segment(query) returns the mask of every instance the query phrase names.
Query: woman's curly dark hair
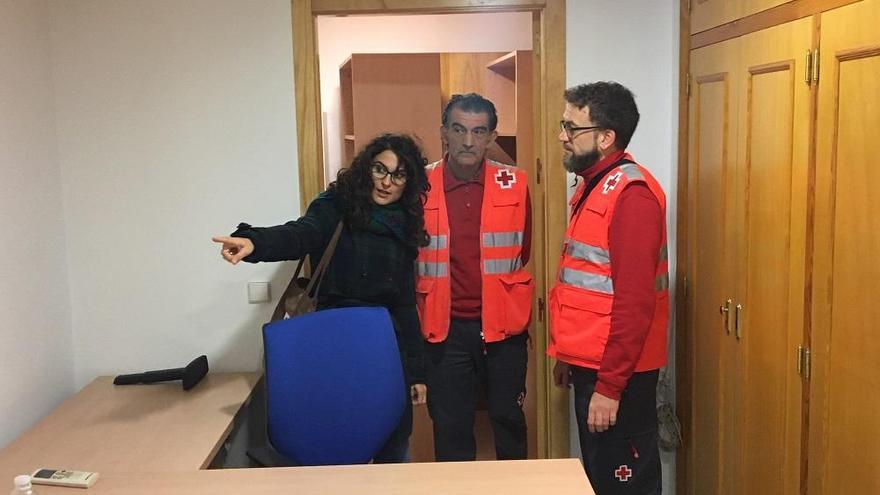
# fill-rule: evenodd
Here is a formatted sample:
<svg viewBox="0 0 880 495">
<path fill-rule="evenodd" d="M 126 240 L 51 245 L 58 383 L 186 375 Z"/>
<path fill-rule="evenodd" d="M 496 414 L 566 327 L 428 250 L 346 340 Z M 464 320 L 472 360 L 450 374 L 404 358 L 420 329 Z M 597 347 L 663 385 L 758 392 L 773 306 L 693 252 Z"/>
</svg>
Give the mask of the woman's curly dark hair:
<svg viewBox="0 0 880 495">
<path fill-rule="evenodd" d="M 342 196 L 344 207 L 343 215 L 350 225 L 357 227 L 364 227 L 370 219 L 370 211 L 374 204 L 371 197 L 374 186 L 371 170 L 374 157 L 383 151 L 390 150 L 397 156 L 400 165 L 406 172 L 407 179 L 404 190 L 399 201 L 406 215 L 406 231 L 408 244 L 415 247 L 428 246 L 429 238 L 424 228 L 424 207 L 430 187 L 425 169 L 427 162 L 416 142 L 408 135 L 387 133 L 376 137 L 361 149 L 348 168 L 341 169 L 338 173 L 336 181 L 330 184 L 329 188 L 334 189 Z"/>
</svg>

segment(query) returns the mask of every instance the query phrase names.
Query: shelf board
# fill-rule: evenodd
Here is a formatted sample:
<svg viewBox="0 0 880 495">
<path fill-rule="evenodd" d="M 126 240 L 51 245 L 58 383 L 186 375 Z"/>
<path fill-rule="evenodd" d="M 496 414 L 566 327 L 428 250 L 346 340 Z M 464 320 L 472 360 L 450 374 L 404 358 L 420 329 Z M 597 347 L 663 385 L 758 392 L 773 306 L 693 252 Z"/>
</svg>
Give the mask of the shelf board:
<svg viewBox="0 0 880 495">
<path fill-rule="evenodd" d="M 486 66 L 486 68 L 497 72 L 502 71 L 508 71 L 515 68 L 516 60 L 516 52 L 512 51 L 490 62 Z"/>
</svg>

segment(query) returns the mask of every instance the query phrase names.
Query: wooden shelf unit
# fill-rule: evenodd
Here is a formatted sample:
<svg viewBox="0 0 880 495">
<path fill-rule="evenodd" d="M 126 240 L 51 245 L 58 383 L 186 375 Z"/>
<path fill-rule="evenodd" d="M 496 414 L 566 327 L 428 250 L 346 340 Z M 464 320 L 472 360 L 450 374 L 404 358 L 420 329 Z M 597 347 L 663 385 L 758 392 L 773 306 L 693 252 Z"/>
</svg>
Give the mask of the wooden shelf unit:
<svg viewBox="0 0 880 495">
<path fill-rule="evenodd" d="M 341 122 L 341 132 L 343 144 L 343 166 L 348 166 L 357 151 L 377 135 L 386 132 L 405 133 L 411 135 L 419 141 L 426 156 L 430 159 L 439 159 L 441 152 L 440 138 L 437 130 L 441 117 L 439 53 L 415 54 L 353 54 L 340 66 Z"/>
</svg>

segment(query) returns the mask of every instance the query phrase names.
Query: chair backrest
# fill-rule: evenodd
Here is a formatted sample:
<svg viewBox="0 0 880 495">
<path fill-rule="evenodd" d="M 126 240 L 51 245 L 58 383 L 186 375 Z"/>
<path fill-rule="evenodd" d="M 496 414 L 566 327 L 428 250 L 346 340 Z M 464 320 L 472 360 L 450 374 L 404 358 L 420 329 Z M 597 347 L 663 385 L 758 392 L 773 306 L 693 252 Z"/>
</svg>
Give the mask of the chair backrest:
<svg viewBox="0 0 880 495">
<path fill-rule="evenodd" d="M 408 399 L 396 337 L 389 312 L 383 307 L 353 307 L 325 310 L 267 324 L 263 327 L 267 402 L 267 419 L 269 440 L 278 452 L 303 465 L 321 465 L 367 463 L 380 450 L 399 422 Z"/>
</svg>

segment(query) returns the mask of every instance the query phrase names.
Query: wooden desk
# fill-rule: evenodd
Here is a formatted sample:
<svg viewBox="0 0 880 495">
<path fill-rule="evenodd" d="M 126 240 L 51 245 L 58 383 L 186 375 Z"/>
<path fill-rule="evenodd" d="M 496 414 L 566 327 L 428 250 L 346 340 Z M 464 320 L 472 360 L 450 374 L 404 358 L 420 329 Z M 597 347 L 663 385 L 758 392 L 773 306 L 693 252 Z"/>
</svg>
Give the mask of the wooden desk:
<svg viewBox="0 0 880 495">
<path fill-rule="evenodd" d="M 235 415 L 250 395 L 260 375 L 256 373 L 210 373 L 191 391 L 183 391 L 179 382 L 148 385 L 113 386 L 111 377 L 99 377 L 60 405 L 46 417 L 0 452 L 0 491 L 17 474 L 29 474 L 39 467 L 93 471 L 102 474 L 113 472 L 145 472 L 194 471 L 207 467 L 230 432 Z"/>
<path fill-rule="evenodd" d="M 556 459 L 550 460 L 457 462 L 453 463 L 429 463 L 248 469 L 205 470 L 187 473 L 142 473 L 130 474 L 102 473 L 98 482 L 85 493 L 46 491 L 46 495 L 96 495 L 115 494 L 138 495 L 204 495 L 279 494 L 362 495 L 431 494 L 453 495 L 462 494 L 491 495 L 594 495 L 578 459 Z"/>
<path fill-rule="evenodd" d="M 29 473 L 39 467 L 72 469 L 100 472 L 99 481 L 89 490 L 41 486 L 37 489 L 42 495 L 165 494 L 287 494 L 293 492 L 315 494 L 466 494 L 593 494 L 579 461 L 575 459 L 307 467 L 256 469 L 206 469 L 230 433 L 236 415 L 247 400 L 259 378 L 255 373 L 211 373 L 193 390 L 184 393 L 178 383 L 119 387 L 112 386 L 112 377 L 100 377 L 63 403 L 48 416 L 0 452 L 0 490 L 18 474 Z"/>
</svg>

